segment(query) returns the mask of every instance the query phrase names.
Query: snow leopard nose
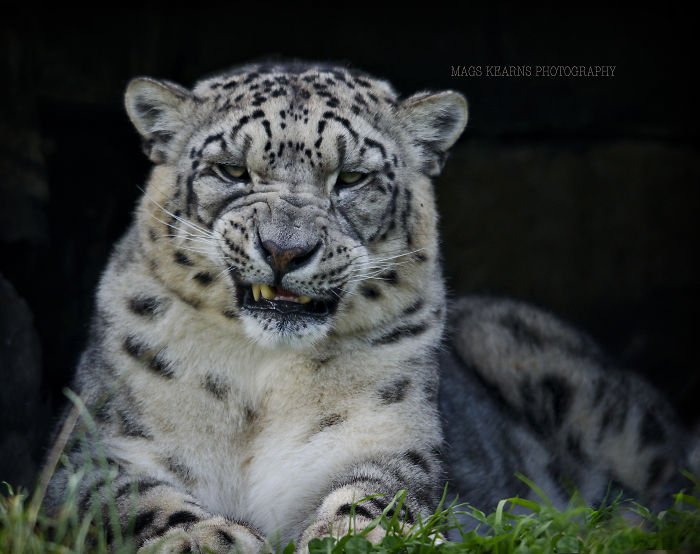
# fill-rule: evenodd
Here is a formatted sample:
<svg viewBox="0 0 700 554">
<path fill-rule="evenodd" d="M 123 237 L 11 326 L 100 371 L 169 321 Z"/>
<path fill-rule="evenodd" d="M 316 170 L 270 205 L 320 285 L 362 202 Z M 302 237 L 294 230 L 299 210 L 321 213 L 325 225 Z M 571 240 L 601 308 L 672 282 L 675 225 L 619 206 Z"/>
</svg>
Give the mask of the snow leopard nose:
<svg viewBox="0 0 700 554">
<path fill-rule="evenodd" d="M 265 253 L 266 260 L 276 274 L 278 280 L 285 274 L 299 269 L 308 264 L 320 248 L 321 244 L 319 241 L 311 246 L 298 244 L 294 245 L 286 244 L 280 244 L 272 240 L 261 240 L 261 244 L 262 248 Z"/>
</svg>

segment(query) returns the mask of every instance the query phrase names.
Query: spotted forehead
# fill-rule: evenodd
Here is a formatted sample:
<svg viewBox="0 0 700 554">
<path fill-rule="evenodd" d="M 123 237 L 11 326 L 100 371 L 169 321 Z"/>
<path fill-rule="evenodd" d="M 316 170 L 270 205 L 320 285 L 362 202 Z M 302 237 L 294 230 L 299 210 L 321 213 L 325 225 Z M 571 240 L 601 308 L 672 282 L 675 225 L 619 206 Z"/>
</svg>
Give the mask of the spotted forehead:
<svg viewBox="0 0 700 554">
<path fill-rule="evenodd" d="M 308 67 L 291 71 L 286 68 L 250 67 L 246 69 L 217 75 L 199 82 L 194 89 L 195 96 L 214 105 L 214 120 L 225 126 L 220 132 L 231 142 L 235 142 L 249 125 L 258 123 L 266 136 L 259 146 L 260 159 L 248 159 L 246 163 L 257 163 L 256 171 L 264 171 L 271 177 L 283 177 L 277 171 L 293 171 L 308 180 L 310 174 L 322 175 L 344 159 L 350 149 L 366 161 L 368 152 L 378 167 L 386 164 L 388 154 L 384 140 L 394 124 L 393 109 L 397 104 L 397 94 L 388 83 L 362 73 L 355 73 L 344 68 L 328 68 Z M 350 139 L 349 144 L 336 136 L 329 142 L 324 139 L 324 132 L 330 122 L 339 125 Z M 212 141 L 208 134 L 204 139 L 204 146 Z"/>
<path fill-rule="evenodd" d="M 231 108 L 242 107 L 263 108 L 274 100 L 282 101 L 291 111 L 293 115 L 304 116 L 304 109 L 323 109 L 340 112 L 347 111 L 358 117 L 376 117 L 393 109 L 397 104 L 397 95 L 389 83 L 365 74 L 338 67 L 324 68 L 315 67 L 253 66 L 207 78 L 197 83 L 194 90 L 196 96 L 214 101 L 219 110 L 224 111 Z"/>
</svg>

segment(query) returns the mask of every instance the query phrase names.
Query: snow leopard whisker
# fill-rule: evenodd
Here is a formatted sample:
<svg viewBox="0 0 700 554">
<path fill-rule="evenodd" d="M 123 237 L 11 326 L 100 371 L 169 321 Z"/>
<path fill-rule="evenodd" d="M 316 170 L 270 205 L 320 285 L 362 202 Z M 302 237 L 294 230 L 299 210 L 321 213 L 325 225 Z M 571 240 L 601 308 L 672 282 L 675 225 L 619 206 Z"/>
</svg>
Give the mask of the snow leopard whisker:
<svg viewBox="0 0 700 554">
<path fill-rule="evenodd" d="M 362 267 L 356 267 L 351 269 L 348 273 L 353 276 L 372 274 L 378 272 L 382 272 L 389 271 L 398 266 L 398 265 L 382 265 L 378 266 L 374 265 L 370 265 Z"/>
<path fill-rule="evenodd" d="M 206 238 L 191 236 L 187 234 L 179 235 L 174 234 L 164 235 L 169 238 L 180 239 L 188 241 L 205 245 L 210 245 L 215 246 L 218 242 L 215 240 Z"/>
<path fill-rule="evenodd" d="M 419 248 L 406 252 L 394 254 L 388 256 L 384 256 L 375 258 L 371 258 L 369 261 L 372 263 L 378 263 L 396 259 L 409 256 L 420 252 L 426 249 L 424 248 Z M 360 255 L 355 258 L 356 260 L 364 255 Z"/>
<path fill-rule="evenodd" d="M 154 199 L 149 195 L 140 187 L 138 188 L 143 192 L 145 197 L 159 208 L 168 215 L 169 215 L 178 221 L 191 228 L 206 236 L 213 238 L 215 238 L 215 236 L 212 232 L 197 225 L 175 214 L 163 206 Z"/>
<path fill-rule="evenodd" d="M 216 275 L 215 278 L 217 278 L 217 279 L 223 275 L 228 274 L 230 273 L 232 269 L 234 269 L 235 266 L 233 264 L 228 266 Z"/>
<path fill-rule="evenodd" d="M 355 278 L 348 279 L 349 284 L 350 283 L 361 282 L 372 280 L 379 281 L 392 281 L 392 279 L 379 277 L 377 276 L 367 275 L 369 276 L 363 276 Z"/>
<path fill-rule="evenodd" d="M 183 250 L 188 252 L 192 252 L 205 255 L 210 253 L 210 251 L 209 250 L 199 249 L 190 247 L 182 246 L 177 247 L 181 250 Z"/>
<path fill-rule="evenodd" d="M 373 263 L 375 262 L 360 263 L 353 267 L 352 271 L 359 271 L 379 269 L 390 269 L 404 265 L 412 263 L 412 260 L 405 260 L 403 261 L 393 262 Z"/>
<path fill-rule="evenodd" d="M 331 290 L 331 293 L 335 295 L 339 300 L 343 297 L 335 291 L 338 290 L 349 296 L 358 296 L 358 293 L 354 291 L 350 291 L 341 287 L 335 287 L 336 290 Z"/>
<path fill-rule="evenodd" d="M 178 231 L 183 235 L 202 239 L 217 240 L 216 236 L 212 235 L 194 234 L 161 219 L 150 213 L 149 214 L 151 218 L 168 227 L 173 230 Z"/>
</svg>

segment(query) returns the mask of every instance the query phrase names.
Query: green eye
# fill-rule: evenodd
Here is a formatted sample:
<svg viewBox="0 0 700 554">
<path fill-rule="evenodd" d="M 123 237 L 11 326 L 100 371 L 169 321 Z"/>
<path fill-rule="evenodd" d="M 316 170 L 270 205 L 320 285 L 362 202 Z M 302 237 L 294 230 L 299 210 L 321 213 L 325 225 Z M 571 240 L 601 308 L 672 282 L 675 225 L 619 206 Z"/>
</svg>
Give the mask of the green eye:
<svg viewBox="0 0 700 554">
<path fill-rule="evenodd" d="M 247 182 L 249 178 L 247 167 L 224 164 L 218 164 L 211 167 L 213 172 L 222 179 L 229 182 L 234 181 L 238 182 L 243 181 Z"/>
<path fill-rule="evenodd" d="M 359 172 L 339 172 L 336 185 L 342 186 L 353 185 L 361 181 L 367 174 Z"/>
</svg>

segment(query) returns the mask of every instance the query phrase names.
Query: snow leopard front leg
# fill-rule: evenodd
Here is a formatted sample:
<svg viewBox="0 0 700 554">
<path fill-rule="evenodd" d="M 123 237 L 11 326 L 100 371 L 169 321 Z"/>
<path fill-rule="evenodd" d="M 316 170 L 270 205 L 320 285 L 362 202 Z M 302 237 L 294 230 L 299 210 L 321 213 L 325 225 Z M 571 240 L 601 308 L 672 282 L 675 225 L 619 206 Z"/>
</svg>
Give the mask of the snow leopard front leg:
<svg viewBox="0 0 700 554">
<path fill-rule="evenodd" d="M 310 518 L 311 522 L 303 532 L 298 542 L 298 552 L 306 552 L 310 541 L 315 538 L 321 538 L 329 536 L 340 537 L 350 532 L 358 533 L 363 531 L 372 521 L 383 513 L 390 518 L 399 510 L 398 516 L 405 524 L 407 530 L 418 521 L 419 517 L 424 517 L 432 513 L 438 501 L 441 467 L 435 452 L 423 452 L 411 451 L 402 455 L 377 457 L 358 463 L 335 477 L 323 496 L 319 506 Z M 373 543 L 378 543 L 385 536 L 385 530 L 378 524 L 365 537 Z M 405 490 L 405 496 L 397 494 Z"/>
<path fill-rule="evenodd" d="M 143 554 L 173 552 L 197 552 L 228 553 L 233 551 L 249 554 L 269 551 L 269 547 L 260 533 L 249 525 L 237 522 L 221 516 L 214 515 L 202 509 L 193 497 L 167 484 L 156 484 L 152 494 L 139 494 L 137 514 L 134 526 L 134 537 L 141 546 L 138 552 Z"/>
<path fill-rule="evenodd" d="M 105 458 L 94 442 L 71 449 L 67 456 L 69 464 L 57 471 L 52 479 L 46 507 L 55 512 L 71 475 L 70 467 L 81 467 L 85 473 L 77 490 L 76 503 L 79 517 L 84 518 L 90 511 L 98 513 L 109 544 L 114 545 L 115 525 L 119 528 L 118 532 L 132 540 L 139 553 L 193 552 L 228 553 L 234 550 L 246 554 L 254 554 L 269 551 L 269 546 L 259 531 L 249 525 L 210 513 L 180 484 L 163 478 L 165 468 L 152 467 L 152 472 L 133 471 L 111 458 Z M 118 521 L 111 521 L 110 511 L 115 508 Z"/>
<path fill-rule="evenodd" d="M 227 553 L 236 550 L 243 553 L 258 553 L 266 550 L 266 544 L 259 532 L 247 525 L 220 516 L 216 516 L 204 510 L 192 496 L 169 483 L 130 475 L 116 490 L 115 494 L 119 503 L 121 524 L 128 527 L 129 521 L 123 516 L 131 510 L 136 514 L 133 525 L 133 537 L 140 553 L 181 552 L 202 552 Z M 137 491 L 137 497 L 129 493 Z"/>
<path fill-rule="evenodd" d="M 124 387 L 113 386 L 106 377 L 110 367 L 94 339 L 81 361 L 81 373 L 83 393 L 80 398 L 85 410 L 76 423 L 70 421 L 72 413 L 67 414 L 61 429 L 68 439 L 64 448 L 64 463 L 51 477 L 44 505 L 49 513 L 57 514 L 68 501 L 81 520 L 90 517 L 104 530 L 106 541 L 112 547 L 118 544 L 117 534 L 127 540 L 141 553 L 189 552 L 228 553 L 234 549 L 243 554 L 256 554 L 269 551 L 269 545 L 259 531 L 252 526 L 211 512 L 194 496 L 188 483 L 189 477 L 171 458 L 153 456 L 144 447 L 151 435 L 137 415 L 133 398 Z M 74 499 L 67 494 L 77 476 L 79 477 Z"/>
</svg>

